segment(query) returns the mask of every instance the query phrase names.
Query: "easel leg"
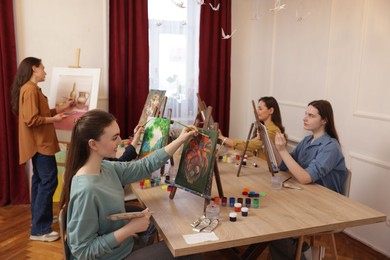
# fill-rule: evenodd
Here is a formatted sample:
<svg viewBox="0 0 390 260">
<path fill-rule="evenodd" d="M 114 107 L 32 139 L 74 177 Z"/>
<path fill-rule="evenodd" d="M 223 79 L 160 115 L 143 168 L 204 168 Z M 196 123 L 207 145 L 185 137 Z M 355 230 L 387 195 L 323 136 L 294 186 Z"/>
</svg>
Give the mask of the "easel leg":
<svg viewBox="0 0 390 260">
<path fill-rule="evenodd" d="M 223 192 L 221 180 L 218 167 L 216 158 L 214 162 L 214 175 L 216 180 L 217 190 L 218 188 L 218 193 L 220 198 L 224 197 L 224 193 Z"/>
</svg>

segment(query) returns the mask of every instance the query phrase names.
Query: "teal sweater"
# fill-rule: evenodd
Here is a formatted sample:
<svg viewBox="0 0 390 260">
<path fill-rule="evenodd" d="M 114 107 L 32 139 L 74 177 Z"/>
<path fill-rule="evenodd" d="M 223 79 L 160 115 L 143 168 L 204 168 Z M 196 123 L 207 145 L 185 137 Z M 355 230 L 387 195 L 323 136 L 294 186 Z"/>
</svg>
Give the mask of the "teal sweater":
<svg viewBox="0 0 390 260">
<path fill-rule="evenodd" d="M 131 252 L 134 244 L 131 236 L 121 243 L 118 243 L 115 238 L 113 232 L 127 224 L 129 220 L 123 220 L 113 221 L 106 219 L 110 214 L 125 213 L 124 200 L 124 185 L 150 177 L 152 173 L 166 163 L 169 158 L 169 156 L 164 149 L 160 149 L 149 156 L 134 162 L 116 162 L 102 161 L 100 175 L 86 175 L 74 176 L 72 180 L 70 198 L 67 215 L 67 240 L 74 259 L 122 259 Z"/>
</svg>

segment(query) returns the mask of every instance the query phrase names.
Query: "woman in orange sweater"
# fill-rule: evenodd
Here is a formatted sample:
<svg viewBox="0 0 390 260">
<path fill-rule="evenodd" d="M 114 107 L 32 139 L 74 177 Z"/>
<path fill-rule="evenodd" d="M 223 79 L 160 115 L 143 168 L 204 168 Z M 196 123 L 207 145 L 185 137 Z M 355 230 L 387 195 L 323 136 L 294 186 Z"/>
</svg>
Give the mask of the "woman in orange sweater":
<svg viewBox="0 0 390 260">
<path fill-rule="evenodd" d="M 73 100 L 67 100 L 64 106 L 50 109 L 48 104 L 47 97 L 43 94 L 41 88 L 36 84 L 45 80 L 46 73 L 41 60 L 33 57 L 28 57 L 23 60 L 19 66 L 12 85 L 12 98 L 11 102 L 13 111 L 19 118 L 19 161 L 22 165 L 32 158 L 33 172 L 31 190 L 31 206 L 32 222 L 30 234 L 30 239 L 39 241 L 50 242 L 59 239 L 59 234 L 52 230 L 51 226 L 53 218 L 52 207 L 52 198 L 58 183 L 57 178 L 57 167 L 55 157 L 55 153 L 60 150 L 56 134 L 53 123 L 61 121 L 66 115 L 60 113 L 73 104 Z"/>
</svg>

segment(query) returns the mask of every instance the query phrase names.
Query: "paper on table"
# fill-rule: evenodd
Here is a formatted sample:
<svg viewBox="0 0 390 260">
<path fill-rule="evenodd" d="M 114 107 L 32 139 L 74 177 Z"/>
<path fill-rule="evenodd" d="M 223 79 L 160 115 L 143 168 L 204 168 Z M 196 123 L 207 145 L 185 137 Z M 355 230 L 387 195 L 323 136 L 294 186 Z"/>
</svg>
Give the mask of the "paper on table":
<svg viewBox="0 0 390 260">
<path fill-rule="evenodd" d="M 201 233 L 185 235 L 183 235 L 183 237 L 185 240 L 187 244 L 193 244 L 205 242 L 210 241 L 215 241 L 220 239 L 215 235 L 215 233 L 214 232 L 206 233 L 201 232 Z"/>
</svg>

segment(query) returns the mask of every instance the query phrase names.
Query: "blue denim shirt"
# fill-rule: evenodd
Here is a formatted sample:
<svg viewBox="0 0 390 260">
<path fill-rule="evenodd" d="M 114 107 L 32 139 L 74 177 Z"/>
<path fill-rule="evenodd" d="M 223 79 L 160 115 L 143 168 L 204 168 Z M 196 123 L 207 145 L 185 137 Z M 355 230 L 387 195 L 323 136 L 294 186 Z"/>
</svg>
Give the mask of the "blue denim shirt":
<svg viewBox="0 0 390 260">
<path fill-rule="evenodd" d="M 346 174 L 346 169 L 344 157 L 341 151 L 339 144 L 336 139 L 332 138 L 327 134 L 325 134 L 312 143 L 313 135 L 306 136 L 297 146 L 292 152 L 291 155 L 297 163 L 309 173 L 313 182 L 319 184 L 339 193 L 342 193 L 342 186 L 344 182 Z M 286 164 L 282 163 L 280 170 L 287 170 Z"/>
</svg>

